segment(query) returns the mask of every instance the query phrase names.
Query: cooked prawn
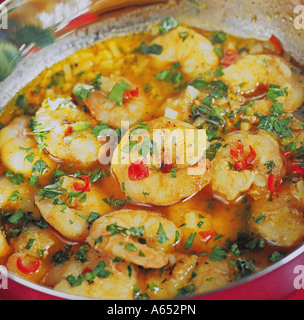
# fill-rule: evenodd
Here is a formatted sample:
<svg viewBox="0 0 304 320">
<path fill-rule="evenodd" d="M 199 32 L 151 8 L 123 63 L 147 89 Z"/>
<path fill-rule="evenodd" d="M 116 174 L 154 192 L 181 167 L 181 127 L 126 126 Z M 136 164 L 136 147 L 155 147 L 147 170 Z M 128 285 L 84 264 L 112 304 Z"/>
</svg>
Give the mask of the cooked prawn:
<svg viewBox="0 0 304 320">
<path fill-rule="evenodd" d="M 22 174 L 25 178 L 30 178 L 33 174 L 40 177 L 45 180 L 49 178 L 56 166 L 56 163 L 49 158 L 45 153 L 40 152 L 34 137 L 30 135 L 30 131 L 27 125 L 28 122 L 26 117 L 15 118 L 7 127 L 0 131 L 0 146 L 1 160 L 4 166 L 9 170 L 15 173 Z M 44 166 L 44 170 L 35 170 L 35 163 L 43 163 Z"/>
<path fill-rule="evenodd" d="M 228 261 L 213 261 L 205 257 L 198 257 L 195 255 L 184 255 L 179 253 L 170 254 L 169 264 L 164 269 L 160 277 L 159 272 L 153 270 L 149 270 L 144 277 L 144 283 L 146 288 L 146 292 L 151 299 L 180 298 L 187 294 L 187 288 L 191 291 L 191 295 L 205 292 L 220 288 L 232 282 L 235 277 Z"/>
<path fill-rule="evenodd" d="M 90 245 L 99 251 L 113 257 L 117 256 L 125 260 L 147 268 L 160 268 L 168 263 L 168 257 L 165 253 L 179 241 L 176 237 L 177 228 L 174 223 L 162 217 L 157 213 L 141 210 L 132 210 L 124 209 L 104 216 L 96 220 L 93 224 L 87 239 Z M 145 245 L 140 240 L 140 239 L 145 240 Z"/>
<path fill-rule="evenodd" d="M 273 197 L 271 202 L 264 199 L 259 200 L 254 202 L 252 216 L 250 223 L 251 228 L 256 232 L 260 233 L 267 241 L 275 245 L 286 247 L 291 247 L 303 241 L 304 237 L 304 218 L 303 214 L 304 202 L 296 203 L 295 201 L 299 194 L 295 194 L 296 190 L 294 190 L 292 194 L 289 189 L 293 189 L 293 185 L 290 183 L 283 187 L 275 197 Z"/>
<path fill-rule="evenodd" d="M 206 71 L 215 70 L 219 64 L 219 57 L 214 51 L 213 45 L 207 38 L 191 29 L 184 27 L 179 27 L 170 31 L 164 35 L 161 35 L 154 39 L 153 43 L 159 45 L 164 49 L 160 55 L 153 55 L 153 59 L 158 63 L 161 64 L 165 62 L 180 62 L 182 72 L 190 78 L 202 77 Z M 182 35 L 188 34 L 185 39 Z"/>
<path fill-rule="evenodd" d="M 5 236 L 4 232 L 0 229 L 0 258 L 2 258 L 7 256 L 12 253 L 12 249 L 8 243 Z"/>
<path fill-rule="evenodd" d="M 227 84 L 230 92 L 234 94 L 253 95 L 260 85 L 268 89 L 270 85 L 279 85 L 281 89 L 287 88 L 287 94 L 278 98 L 277 101 L 283 103 L 285 112 L 292 112 L 301 106 L 304 100 L 304 77 L 291 71 L 292 65 L 283 58 L 275 55 L 247 55 L 247 56 L 224 70 L 224 74 L 220 79 Z M 267 114 L 272 105 L 272 101 L 268 99 L 264 99 L 267 92 L 265 89 L 264 96 L 258 97 L 256 102 L 252 106 L 253 110 L 262 114 Z"/>
<path fill-rule="evenodd" d="M 273 168 L 272 173 L 277 177 L 284 177 L 285 171 L 278 143 L 268 134 L 261 133 L 255 134 L 240 132 L 229 134 L 222 148 L 217 153 L 213 161 L 213 165 L 215 169 L 212 178 L 211 185 L 214 192 L 229 201 L 235 200 L 243 193 L 247 193 L 256 199 L 269 195 L 269 191 L 267 187 L 268 177 L 267 173 L 269 169 L 266 165 L 271 163 Z M 247 164 L 246 160 L 250 161 Z"/>
<path fill-rule="evenodd" d="M 92 248 L 89 248 L 86 254 L 85 254 L 87 262 L 81 262 L 72 258 L 66 263 L 53 267 L 47 274 L 44 279 L 44 284 L 52 287 L 56 290 L 67 293 L 96 299 L 119 300 L 130 300 L 134 298 L 134 288 L 137 284 L 137 272 L 133 267 L 130 273 L 130 263 L 122 261 L 113 262 L 113 260 L 107 256 L 101 254 Z M 97 268 L 95 276 L 89 281 L 85 279 L 86 272 L 94 274 L 94 268 Z M 70 278 L 80 279 L 77 284 L 72 285 L 69 281 Z M 97 272 L 101 265 L 107 273 Z"/>
<path fill-rule="evenodd" d="M 101 89 L 91 92 L 90 96 L 83 101 L 94 117 L 94 118 L 107 124 L 115 128 L 121 128 L 121 121 L 129 121 L 130 125 L 132 125 L 137 122 L 146 120 L 151 112 L 151 103 L 149 103 L 143 89 L 124 78 L 111 76 L 111 78 L 101 77 Z M 122 104 L 120 106 L 117 102 L 110 99 L 110 93 L 115 87 L 119 86 L 122 82 L 127 88 L 121 87 L 124 91 Z M 130 98 L 125 94 L 129 92 L 130 94 Z"/>
<path fill-rule="evenodd" d="M 40 281 L 46 273 L 48 269 L 48 265 L 52 255 L 58 248 L 57 241 L 58 241 L 57 237 L 49 228 L 45 229 L 41 229 L 38 227 L 32 225 L 28 227 L 27 232 L 22 232 L 18 238 L 14 238 L 10 240 L 10 244 L 13 254 L 9 258 L 7 262 L 7 268 L 12 272 L 33 281 Z M 33 273 L 23 271 L 19 266 L 20 261 L 25 268 L 37 263 L 36 267 L 33 271 Z"/>
<path fill-rule="evenodd" d="M 62 177 L 55 190 L 54 197 L 49 198 L 48 196 L 40 195 L 36 195 L 35 202 L 45 220 L 64 236 L 75 241 L 84 241 L 89 233 L 89 228 L 88 219 L 91 213 L 96 213 L 100 215 L 104 214 L 110 211 L 110 207 L 100 199 L 104 198 L 102 194 L 94 185 L 90 185 L 90 191 L 84 192 L 78 191 L 74 188 L 76 183 L 82 183 L 82 180 L 66 176 Z M 45 189 L 47 193 L 47 186 Z M 59 196 L 55 198 L 56 194 Z"/>
<path fill-rule="evenodd" d="M 36 126 L 39 129 L 37 133 L 39 134 L 39 131 L 44 131 L 43 136 L 45 141 L 43 141 L 45 150 L 52 156 L 59 160 L 74 163 L 78 163 L 82 165 L 89 165 L 98 160 L 98 152 L 101 146 L 101 142 L 91 133 L 92 129 L 97 123 L 91 116 L 66 99 L 59 98 L 53 101 L 48 99 L 44 101 L 41 107 L 37 112 L 35 116 Z"/>
<path fill-rule="evenodd" d="M 9 179 L 5 177 L 0 177 L 0 208 L 5 211 L 8 210 L 12 210 L 12 209 L 16 210 L 20 209 L 26 212 L 32 212 L 34 213 L 38 210 L 36 209 L 33 201 L 34 199 L 34 194 L 37 188 L 31 188 L 25 183 L 19 184 L 21 185 L 16 185 L 9 181 Z"/>
<path fill-rule="evenodd" d="M 197 144 L 193 141 L 188 140 L 188 133 L 198 133 L 198 129 L 187 123 L 181 121 L 164 118 L 163 117 L 144 123 L 145 133 L 142 137 L 142 152 L 137 145 L 134 151 L 130 146 L 130 142 L 137 127 L 132 128 L 129 133 L 125 135 L 116 149 L 113 156 L 112 168 L 121 185 L 124 185 L 124 193 L 133 200 L 138 202 L 164 206 L 172 204 L 177 202 L 196 193 L 209 184 L 211 177 L 211 166 L 209 162 L 205 162 L 206 166 L 206 171 L 202 170 L 195 174 L 189 173 L 189 170 L 198 168 L 196 166 L 203 157 L 206 149 L 206 139 L 203 137 L 201 142 Z M 145 152 L 143 151 L 148 145 L 148 154 L 152 150 L 153 161 L 146 165 L 147 158 L 142 156 Z M 129 155 L 131 164 L 124 164 Z M 121 149 L 122 162 L 117 158 Z M 162 149 L 162 138 L 164 143 L 164 149 Z M 178 139 L 174 141 L 174 135 Z M 181 143 L 180 137 L 184 139 Z M 198 156 L 195 158 L 195 151 Z"/>
</svg>

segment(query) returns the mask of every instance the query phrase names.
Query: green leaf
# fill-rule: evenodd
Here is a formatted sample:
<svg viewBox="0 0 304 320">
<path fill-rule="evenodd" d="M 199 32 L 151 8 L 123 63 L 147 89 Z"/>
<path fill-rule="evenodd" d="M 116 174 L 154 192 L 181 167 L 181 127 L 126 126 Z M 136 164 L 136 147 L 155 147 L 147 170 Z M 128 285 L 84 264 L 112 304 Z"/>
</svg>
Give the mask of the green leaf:
<svg viewBox="0 0 304 320">
<path fill-rule="evenodd" d="M 211 161 L 213 160 L 216 154 L 222 145 L 221 143 L 217 143 L 212 145 L 206 150 L 206 158 Z"/>
<path fill-rule="evenodd" d="M 226 259 L 227 257 L 227 253 L 222 247 L 218 246 L 216 246 L 216 248 L 215 246 L 210 254 L 209 253 L 209 258 L 213 261 L 221 261 Z"/>
<path fill-rule="evenodd" d="M 159 30 L 161 34 L 164 34 L 170 31 L 171 30 L 176 29 L 179 25 L 178 21 L 174 18 L 172 17 L 168 17 L 164 19 L 163 20 L 161 26 L 159 26 Z"/>
<path fill-rule="evenodd" d="M 89 98 L 89 97 L 91 93 L 94 90 L 94 86 L 83 84 L 76 84 L 73 89 L 72 92 L 74 96 L 78 99 L 82 101 L 85 99 Z"/>
<path fill-rule="evenodd" d="M 7 170 L 6 171 L 6 176 L 10 181 L 12 183 L 15 185 L 19 185 L 25 182 L 25 179 L 23 175 L 21 174 L 11 172 L 13 171 Z"/>
<path fill-rule="evenodd" d="M 169 240 L 165 232 L 161 223 L 159 223 L 159 228 L 157 232 L 158 238 L 157 236 L 157 241 L 162 244 L 164 244 Z"/>
<path fill-rule="evenodd" d="M 197 234 L 198 233 L 191 233 L 191 234 L 187 240 L 184 244 L 184 249 L 187 250 L 191 249 L 193 242 Z"/>
<path fill-rule="evenodd" d="M 151 45 L 151 46 L 147 44 L 147 43 L 143 41 L 137 49 L 135 49 L 135 52 L 145 55 L 152 54 L 160 55 L 162 53 L 163 49 L 163 47 L 159 45 L 155 44 Z"/>
<path fill-rule="evenodd" d="M 226 41 L 226 34 L 223 32 L 219 32 L 215 34 L 211 37 L 211 42 L 214 44 L 220 44 Z"/>
</svg>

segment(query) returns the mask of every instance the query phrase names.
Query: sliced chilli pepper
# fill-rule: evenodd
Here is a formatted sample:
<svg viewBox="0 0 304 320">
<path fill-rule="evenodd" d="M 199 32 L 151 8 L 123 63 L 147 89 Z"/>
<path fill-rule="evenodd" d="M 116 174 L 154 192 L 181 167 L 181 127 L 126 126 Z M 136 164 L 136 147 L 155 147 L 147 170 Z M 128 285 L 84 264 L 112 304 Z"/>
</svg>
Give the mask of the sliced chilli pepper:
<svg viewBox="0 0 304 320">
<path fill-rule="evenodd" d="M 224 67 L 228 67 L 229 66 L 237 61 L 239 56 L 237 52 L 233 50 L 229 49 L 227 50 L 226 50 L 223 57 L 220 62 Z"/>
<path fill-rule="evenodd" d="M 25 274 L 32 274 L 36 272 L 39 268 L 40 264 L 40 262 L 39 258 L 37 258 L 32 266 L 24 266 L 24 265 L 21 258 L 19 257 L 18 256 L 17 262 L 17 266 L 19 270 Z"/>
<path fill-rule="evenodd" d="M 246 160 L 247 165 L 248 164 L 252 164 L 255 159 L 256 159 L 256 155 L 257 155 L 254 149 L 250 146 L 250 152 Z"/>
<path fill-rule="evenodd" d="M 281 157 L 286 160 L 287 160 L 291 154 L 291 151 L 289 150 L 282 150 L 280 147 L 280 151 Z"/>
<path fill-rule="evenodd" d="M 77 183 L 77 182 L 73 184 L 74 187 L 76 191 L 90 192 L 90 180 L 88 176 L 82 175 L 81 174 L 81 178 L 85 181 L 85 184 L 84 185 L 80 183 Z"/>
<path fill-rule="evenodd" d="M 304 176 L 304 168 L 299 165 L 294 165 L 291 167 L 291 171 L 299 174 Z"/>
<path fill-rule="evenodd" d="M 234 165 L 239 170 L 243 170 L 249 165 L 253 163 L 253 162 L 256 158 L 256 153 L 254 149 L 250 146 L 250 152 L 246 159 L 244 161 L 244 148 L 245 148 L 243 144 L 239 142 L 237 142 L 235 146 L 235 148 L 230 150 L 230 155 L 236 159 L 237 160 Z"/>
<path fill-rule="evenodd" d="M 67 136 L 73 133 L 74 131 L 73 127 L 69 125 L 65 131 L 64 132 L 65 136 Z"/>
<path fill-rule="evenodd" d="M 149 175 L 149 168 L 144 162 L 144 160 L 141 161 L 139 160 L 130 165 L 128 169 L 128 176 L 131 181 L 135 181 L 142 180 L 148 177 Z"/>
<path fill-rule="evenodd" d="M 236 163 L 234 164 L 237 169 L 240 170 L 244 170 L 246 168 L 247 164 L 245 161 L 236 161 L 238 162 L 234 162 Z"/>
<path fill-rule="evenodd" d="M 269 40 L 270 43 L 275 47 L 277 55 L 281 55 L 283 51 L 283 49 L 282 45 L 280 41 L 276 36 L 272 35 L 270 39 Z"/>
<path fill-rule="evenodd" d="M 243 158 L 244 150 L 245 148 L 243 144 L 239 142 L 236 143 L 234 148 L 230 150 L 230 155 L 235 158 L 235 159 L 240 160 Z"/>
<path fill-rule="evenodd" d="M 212 230 L 208 231 L 205 231 L 199 232 L 199 234 L 202 239 L 205 243 L 207 243 L 216 236 L 216 232 Z"/>
<path fill-rule="evenodd" d="M 270 174 L 268 178 L 268 189 L 272 194 L 276 194 L 280 189 L 283 183 L 283 179 L 282 177 L 278 177 L 276 180 L 276 176 L 274 174 Z"/>
<path fill-rule="evenodd" d="M 125 90 L 124 92 L 123 99 L 123 103 L 127 103 L 130 100 L 135 97 L 138 97 L 139 95 L 139 88 L 134 89 L 136 90 Z"/>
<path fill-rule="evenodd" d="M 89 273 L 93 272 L 91 271 L 93 270 L 89 268 L 85 268 L 82 273 L 82 275 Z"/>
<path fill-rule="evenodd" d="M 173 168 L 173 164 L 167 164 L 163 163 L 162 165 L 161 163 L 160 171 L 163 173 L 170 173 Z"/>
</svg>

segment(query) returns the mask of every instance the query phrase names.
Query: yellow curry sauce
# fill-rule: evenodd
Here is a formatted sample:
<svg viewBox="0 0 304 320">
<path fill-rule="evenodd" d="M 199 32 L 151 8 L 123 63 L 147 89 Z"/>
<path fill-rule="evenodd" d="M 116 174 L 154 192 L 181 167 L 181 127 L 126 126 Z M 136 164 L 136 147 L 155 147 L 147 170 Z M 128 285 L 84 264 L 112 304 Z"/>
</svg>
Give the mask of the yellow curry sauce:
<svg viewBox="0 0 304 320">
<path fill-rule="evenodd" d="M 0 132 L 1 213 L 0 263 L 23 278 L 69 293 L 104 299 L 157 299 L 189 296 L 221 287 L 255 273 L 276 262 L 300 245 L 304 237 L 303 122 L 292 116 L 293 109 L 300 100 L 304 101 L 303 72 L 298 68 L 290 64 L 291 58 L 282 51 L 277 41 L 262 41 L 235 38 L 222 32 L 212 33 L 181 26 L 152 27 L 151 32 L 110 39 L 79 51 L 44 71 L 15 97 L 2 116 L 3 128 Z M 106 78 L 126 79 L 138 89 L 139 97 L 144 92 L 149 107 L 143 118 L 135 121 L 141 124 L 175 112 L 176 119 L 207 130 L 208 142 L 207 157 L 212 163 L 212 179 L 203 189 L 171 205 L 156 205 L 149 202 L 149 193 L 145 195 L 146 203 L 138 203 L 129 197 L 110 166 L 101 165 L 98 159 L 86 163 L 75 160 L 68 153 L 65 159 L 47 149 L 47 141 L 40 136 L 57 134 L 31 120 L 51 101 L 55 101 L 59 97 L 75 104 L 84 114 L 79 122 L 66 118 L 67 131 L 63 135 L 66 151 L 74 137 L 75 123 L 88 124 L 82 132 L 81 140 L 97 138 L 99 125 L 108 123 L 94 117 L 86 105 L 90 93 L 104 89 Z M 95 239 L 96 248 L 90 248 L 86 238 L 73 239 L 62 234 L 51 216 L 40 212 L 44 202 L 54 190 L 60 193 L 51 197 L 54 206 L 60 207 L 62 216 L 75 205 L 77 218 L 86 221 L 87 233 L 95 222 L 94 218 L 90 224 L 84 206 L 93 190 L 103 212 L 92 209 L 97 214 L 96 218 L 124 209 L 156 212 L 161 217 L 172 222 L 176 228 L 170 247 L 165 246 L 169 236 L 164 229 L 164 223 L 154 222 L 157 233 L 148 235 L 154 238 L 155 258 L 161 250 L 165 252 L 167 263 L 160 268 L 149 268 L 113 254 L 112 248 L 98 251 L 98 245 L 106 238 Z M 183 56 L 183 46 L 194 37 L 192 33 L 201 35 L 210 45 L 217 64 L 199 75 L 193 76 L 184 66 L 196 62 L 189 52 Z M 119 223 L 111 225 L 109 238 L 119 236 L 133 244 L 149 245 L 142 236 L 143 228 L 136 227 L 130 219 L 128 227 L 122 228 Z M 70 177 L 75 191 L 67 201 L 59 201 L 64 183 L 62 177 Z M 180 60 L 155 60 L 156 55 L 169 54 L 165 49 L 166 45 L 176 47 Z M 18 127 L 5 131 L 17 118 L 25 120 L 26 134 L 18 132 Z M 91 88 L 83 100 L 74 91 L 77 84 L 86 84 Z M 166 43 L 153 47 L 159 37 L 180 37 L 181 43 Z M 21 140 L 11 140 L 18 136 L 36 138 L 34 145 L 20 144 L 13 146 Z M 271 156 L 279 155 L 277 160 L 267 157 L 267 136 L 275 151 Z M 182 98 L 189 85 L 193 88 L 196 95 L 192 100 Z M 170 167 L 166 173 L 173 181 L 180 168 Z M 267 69 L 265 79 L 260 79 L 259 68 Z M 12 158 L 20 159 L 28 165 L 26 170 Z M 38 202 L 37 193 L 45 200 Z M 80 183 L 83 187 L 76 188 L 74 183 Z M 68 224 L 72 227 L 74 222 L 71 218 Z M 120 293 L 112 288 L 121 287 Z M 162 186 L 154 185 L 156 191 Z M 278 74 L 268 75 L 277 70 Z"/>
</svg>

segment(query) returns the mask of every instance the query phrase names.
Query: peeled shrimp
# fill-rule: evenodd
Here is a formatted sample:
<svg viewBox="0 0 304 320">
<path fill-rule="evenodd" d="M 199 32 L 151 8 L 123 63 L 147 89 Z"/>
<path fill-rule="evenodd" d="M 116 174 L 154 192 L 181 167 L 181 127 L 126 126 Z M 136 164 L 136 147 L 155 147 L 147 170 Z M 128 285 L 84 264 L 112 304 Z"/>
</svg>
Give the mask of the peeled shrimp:
<svg viewBox="0 0 304 320">
<path fill-rule="evenodd" d="M 76 197 L 70 198 L 71 194 L 77 192 L 74 186 L 75 183 L 85 183 L 81 180 L 65 176 L 66 177 L 61 178 L 62 183 L 61 186 L 57 187 L 59 197 L 52 199 L 45 198 L 40 195 L 36 195 L 35 202 L 45 220 L 64 236 L 75 241 L 84 241 L 89 233 L 89 226 L 87 220 L 92 212 L 97 213 L 101 215 L 110 211 L 110 207 L 101 200 L 103 197 L 102 193 L 93 185 L 90 186 L 90 191 L 86 192 L 83 192 Z M 54 200 L 58 200 L 56 205 Z"/>
<path fill-rule="evenodd" d="M 137 283 L 137 272 L 128 262 L 120 261 L 115 263 L 112 259 L 99 253 L 91 247 L 85 255 L 88 262 L 81 262 L 72 258 L 66 263 L 53 267 L 46 275 L 44 279 L 44 284 L 48 286 L 54 287 L 55 290 L 75 295 L 97 299 L 116 300 L 132 300 L 134 297 L 134 288 Z M 82 279 L 78 285 L 72 285 L 68 282 L 69 277 L 80 278 L 84 275 L 84 271 L 89 272 L 94 269 L 99 263 L 104 265 L 108 275 L 102 275 L 102 274 L 95 276 L 92 282 Z M 130 265 L 132 268 L 132 272 L 130 272 Z"/>
<path fill-rule="evenodd" d="M 129 121 L 130 125 L 132 125 L 137 122 L 147 119 L 151 111 L 151 106 L 142 88 L 129 82 L 127 79 L 119 77 L 112 77 L 109 78 L 101 77 L 101 90 L 95 90 L 90 94 L 89 98 L 85 99 L 84 102 L 94 118 L 115 128 L 121 128 L 121 121 Z M 130 88 L 129 92 L 137 92 L 131 97 L 127 101 L 123 101 L 122 105 L 118 105 L 118 103 L 110 99 L 109 95 L 113 88 L 124 82 Z"/>
<path fill-rule="evenodd" d="M 279 85 L 281 89 L 287 88 L 288 95 L 283 96 L 278 98 L 277 101 L 284 103 L 284 108 L 285 112 L 292 112 L 301 106 L 304 100 L 304 77 L 292 71 L 292 65 L 281 57 L 272 55 L 247 55 L 247 56 L 224 70 L 224 74 L 221 78 L 222 81 L 228 85 L 229 91 L 235 94 L 254 95 L 254 92 L 261 86 L 267 87 L 270 85 Z M 267 99 L 258 100 L 263 97 L 260 97 L 252 106 L 255 112 L 258 112 L 262 114 L 267 114 L 273 103 Z M 266 94 L 267 90 L 263 93 Z"/>
<path fill-rule="evenodd" d="M 20 209 L 24 211 L 36 213 L 37 209 L 35 206 L 33 201 L 34 199 L 34 193 L 36 190 L 35 188 L 31 188 L 25 183 L 19 184 L 21 185 L 16 185 L 9 181 L 9 179 L 5 177 L 0 177 L 0 206 L 4 211 L 13 209 L 17 210 Z"/>
<path fill-rule="evenodd" d="M 231 266 L 228 260 L 218 261 L 213 261 L 206 257 L 199 257 L 197 266 L 195 270 L 196 275 L 192 280 L 196 293 L 203 293 L 218 289 L 228 285 L 235 281 L 235 275 Z"/>
<path fill-rule="evenodd" d="M 34 174 L 48 179 L 52 173 L 56 166 L 55 162 L 50 159 L 45 153 L 40 152 L 34 137 L 30 135 L 30 131 L 27 125 L 28 118 L 24 117 L 20 117 L 13 120 L 10 124 L 0 131 L 0 145 L 1 161 L 5 167 L 15 173 L 22 174 L 24 177 L 29 178 Z M 42 161 L 44 164 L 45 168 L 42 173 L 35 171 L 34 166 L 36 163 Z"/>
<path fill-rule="evenodd" d="M 9 245 L 6 239 L 4 232 L 0 229 L 0 258 L 2 258 L 7 256 L 12 252 L 12 248 Z"/>
<path fill-rule="evenodd" d="M 209 162 L 205 162 L 206 168 L 193 173 L 191 170 L 196 170 L 199 166 L 199 161 L 203 159 L 206 148 L 206 141 L 205 136 L 194 140 L 188 139 L 188 134 L 193 133 L 194 137 L 198 130 L 191 125 L 181 121 L 164 118 L 159 118 L 145 123 L 145 132 L 143 141 L 153 144 L 157 151 L 152 151 L 153 160 L 149 164 L 145 165 L 146 157 L 140 156 L 138 149 L 129 151 L 128 146 L 130 143 L 129 139 L 132 138 L 135 127 L 131 129 L 130 133 L 125 135 L 116 149 L 113 156 L 112 168 L 121 185 L 124 185 L 124 193 L 133 200 L 138 202 L 164 206 L 172 204 L 177 202 L 196 193 L 205 187 L 210 182 L 211 176 L 211 166 Z M 137 167 L 140 161 L 141 170 L 146 174 L 139 178 L 130 175 L 130 170 Z M 118 158 L 120 150 L 122 159 L 121 162 Z M 161 138 L 164 142 L 164 149 L 162 146 Z M 174 135 L 178 139 L 174 141 Z M 194 143 L 200 141 L 198 145 Z M 178 140 L 181 138 L 185 140 Z"/>
<path fill-rule="evenodd" d="M 101 146 L 101 142 L 91 133 L 92 129 L 97 123 L 91 116 L 72 103 L 60 98 L 59 98 L 53 101 L 48 99 L 44 101 L 41 107 L 37 112 L 35 116 L 36 123 L 42 131 L 45 130 L 44 138 L 45 150 L 52 156 L 58 159 L 58 161 L 62 160 L 74 163 L 77 162 L 82 165 L 89 165 L 98 160 L 98 152 Z"/>
<path fill-rule="evenodd" d="M 213 161 L 213 165 L 215 169 L 212 178 L 211 184 L 213 192 L 229 201 L 235 200 L 243 193 L 248 193 L 255 199 L 268 195 L 269 197 L 269 192 L 267 186 L 268 178 L 267 171 L 268 173 L 267 163 L 272 162 L 274 166 L 272 173 L 277 177 L 283 177 L 285 173 L 283 162 L 280 153 L 279 145 L 270 135 L 262 133 L 255 134 L 240 132 L 229 134 L 222 147 L 217 153 Z M 257 153 L 251 163 L 238 170 L 237 166 L 244 161 L 249 155 L 251 151 Z M 239 159 L 234 155 L 240 151 L 241 154 Z"/>
<path fill-rule="evenodd" d="M 214 49 L 212 43 L 207 38 L 191 29 L 184 27 L 179 27 L 170 31 L 164 35 L 159 36 L 152 42 L 163 47 L 163 52 L 159 55 L 153 55 L 154 60 L 158 63 L 171 62 L 180 62 L 182 72 L 190 78 L 202 77 L 206 71 L 209 71 L 218 67 L 219 63 L 219 58 L 213 50 Z M 183 39 L 182 35 L 187 35 L 187 37 Z"/>
<path fill-rule="evenodd" d="M 283 187 L 277 195 L 273 197 L 271 202 L 265 199 L 258 200 L 254 202 L 252 216 L 250 223 L 251 228 L 256 232 L 260 233 L 267 241 L 273 244 L 284 247 L 291 247 L 303 241 L 304 237 L 304 228 L 303 203 L 296 203 L 295 198 L 295 194 L 293 194 L 289 191 L 294 191 L 291 183 Z"/>
<path fill-rule="evenodd" d="M 142 210 L 130 210 L 124 209 L 104 216 L 96 220 L 93 224 L 87 239 L 90 245 L 99 251 L 113 257 L 117 256 L 138 265 L 148 268 L 160 268 L 168 263 L 168 256 L 164 253 L 167 251 L 179 241 L 176 237 L 176 233 L 178 229 L 175 224 L 156 213 Z M 141 231 L 139 235 L 134 236 L 134 232 L 138 232 Z M 144 245 L 139 239 L 146 239 Z"/>
<path fill-rule="evenodd" d="M 187 293 L 187 288 L 191 291 L 191 295 L 197 294 L 221 288 L 230 283 L 235 279 L 234 275 L 228 261 L 213 261 L 205 257 L 198 257 L 195 255 L 186 255 L 178 253 L 170 254 L 170 263 L 164 268 L 161 277 L 157 271 L 151 270 L 145 274 L 144 281 L 147 293 L 151 299 L 181 298 L 190 293 Z"/>
<path fill-rule="evenodd" d="M 49 267 L 49 260 L 54 252 L 57 248 L 57 237 L 49 228 L 45 229 L 41 229 L 38 227 L 30 225 L 26 232 L 22 232 L 18 238 L 14 238 L 10 240 L 10 245 L 14 253 L 9 258 L 7 262 L 7 268 L 12 272 L 33 281 L 40 281 L 46 273 Z M 27 268 L 33 266 L 33 264 L 37 263 L 37 269 L 32 273 L 22 272 L 24 271 L 18 267 L 18 259 Z M 33 242 L 28 246 L 31 240 Z"/>
</svg>

